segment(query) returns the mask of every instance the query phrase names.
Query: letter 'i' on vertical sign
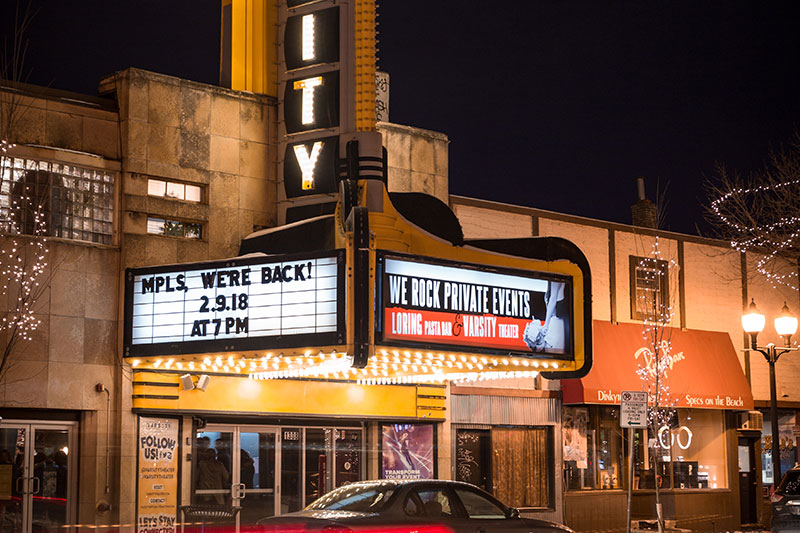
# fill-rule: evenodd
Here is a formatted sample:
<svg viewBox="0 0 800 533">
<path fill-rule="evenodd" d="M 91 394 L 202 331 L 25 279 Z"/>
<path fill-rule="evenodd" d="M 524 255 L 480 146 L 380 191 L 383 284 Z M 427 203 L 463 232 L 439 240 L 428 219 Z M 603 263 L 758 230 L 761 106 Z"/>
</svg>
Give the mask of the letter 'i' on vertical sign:
<svg viewBox="0 0 800 533">
<path fill-rule="evenodd" d="M 310 14 L 302 16 L 302 61 L 312 61 L 315 57 L 315 48 L 314 44 L 315 36 L 314 30 L 315 22 L 315 14 Z"/>
<path fill-rule="evenodd" d="M 316 141 L 313 144 L 310 154 L 309 154 L 305 145 L 300 144 L 293 147 L 296 158 L 302 174 L 302 183 L 301 188 L 304 190 L 309 190 L 314 188 L 314 174 L 316 163 L 322 148 L 322 141 Z"/>
</svg>

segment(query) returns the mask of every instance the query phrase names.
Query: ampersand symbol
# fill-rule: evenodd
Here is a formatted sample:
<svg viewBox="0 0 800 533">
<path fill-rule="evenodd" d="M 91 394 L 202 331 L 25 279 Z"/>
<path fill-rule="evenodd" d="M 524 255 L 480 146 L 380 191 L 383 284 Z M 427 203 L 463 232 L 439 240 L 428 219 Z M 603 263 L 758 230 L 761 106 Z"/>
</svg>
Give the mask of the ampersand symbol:
<svg viewBox="0 0 800 533">
<path fill-rule="evenodd" d="M 463 330 L 463 320 L 459 312 L 455 317 L 453 324 L 453 336 L 459 336 Z"/>
</svg>

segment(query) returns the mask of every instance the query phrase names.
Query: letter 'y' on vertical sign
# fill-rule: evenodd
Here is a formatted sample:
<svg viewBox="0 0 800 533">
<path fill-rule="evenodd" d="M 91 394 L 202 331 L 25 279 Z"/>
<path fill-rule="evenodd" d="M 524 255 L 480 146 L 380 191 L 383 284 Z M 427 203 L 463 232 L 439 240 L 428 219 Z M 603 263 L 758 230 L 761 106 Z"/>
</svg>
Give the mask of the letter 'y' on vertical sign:
<svg viewBox="0 0 800 533">
<path fill-rule="evenodd" d="M 312 14 L 302 16 L 302 61 L 308 61 L 315 58 L 315 37 L 314 33 L 315 29 L 315 16 Z"/>
<path fill-rule="evenodd" d="M 319 76 L 317 77 L 294 81 L 293 86 L 294 90 L 302 90 L 302 109 L 301 113 L 302 117 L 302 124 L 314 124 L 314 109 L 313 104 L 314 88 L 323 84 L 323 78 Z"/>
<path fill-rule="evenodd" d="M 313 143 L 310 155 L 304 145 L 297 145 L 293 147 L 297 161 L 302 173 L 302 190 L 308 190 L 314 188 L 314 172 L 315 166 L 323 145 L 322 141 L 317 141 Z"/>
</svg>

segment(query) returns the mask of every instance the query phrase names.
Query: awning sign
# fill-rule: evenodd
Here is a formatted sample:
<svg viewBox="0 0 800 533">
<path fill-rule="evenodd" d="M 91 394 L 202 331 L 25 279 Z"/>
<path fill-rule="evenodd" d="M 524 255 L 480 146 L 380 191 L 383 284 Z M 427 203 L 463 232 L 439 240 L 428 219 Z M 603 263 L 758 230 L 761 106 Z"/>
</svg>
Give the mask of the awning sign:
<svg viewBox="0 0 800 533">
<path fill-rule="evenodd" d="M 384 257 L 380 296 L 383 340 L 422 345 L 434 345 L 519 355 L 572 353 L 571 280 L 567 277 L 536 272 L 491 270 L 477 266 L 450 266 L 427 259 Z"/>
<path fill-rule="evenodd" d="M 647 392 L 641 391 L 623 391 L 621 394 L 621 400 L 620 404 L 621 410 L 620 427 L 643 428 L 647 427 Z"/>
</svg>

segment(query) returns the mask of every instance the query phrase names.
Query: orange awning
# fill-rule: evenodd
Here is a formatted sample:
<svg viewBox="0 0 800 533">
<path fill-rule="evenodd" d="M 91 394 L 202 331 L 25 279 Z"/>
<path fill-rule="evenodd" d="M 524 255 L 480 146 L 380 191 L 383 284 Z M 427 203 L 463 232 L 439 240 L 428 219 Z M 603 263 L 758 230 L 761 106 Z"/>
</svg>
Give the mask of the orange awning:
<svg viewBox="0 0 800 533">
<path fill-rule="evenodd" d="M 676 407 L 746 410 L 753 410 L 753 398 L 729 335 L 724 332 L 718 332 L 669 328 L 661 337 L 670 340 L 671 347 L 666 380 Z M 609 322 L 593 321 L 594 360 L 592 369 L 586 377 L 581 379 L 562 380 L 563 403 L 568 404 L 608 404 L 619 405 L 621 392 L 625 390 L 636 391 L 645 389 L 638 370 L 654 367 L 655 361 L 651 350 L 646 347 L 642 324 L 620 323 L 615 325 Z"/>
</svg>

